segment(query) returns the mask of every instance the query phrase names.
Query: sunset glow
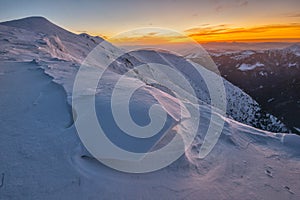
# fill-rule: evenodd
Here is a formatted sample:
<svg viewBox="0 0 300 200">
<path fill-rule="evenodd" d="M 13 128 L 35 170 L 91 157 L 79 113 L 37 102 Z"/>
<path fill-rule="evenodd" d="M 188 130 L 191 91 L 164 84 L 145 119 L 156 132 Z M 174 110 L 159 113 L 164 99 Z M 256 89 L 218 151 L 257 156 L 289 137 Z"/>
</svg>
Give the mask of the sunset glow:
<svg viewBox="0 0 300 200">
<path fill-rule="evenodd" d="M 213 42 L 300 42 L 300 14 L 299 10 L 300 4 L 300 0 L 288 0 L 284 1 L 278 0 L 252 0 L 204 0 L 200 1 L 192 0 L 180 1 L 182 0 L 140 1 L 135 0 L 113 1 L 62 1 L 58 2 L 52 1 L 41 1 L 19 2 L 17 7 L 11 1 L 5 0 L 1 3 L 2 11 L 0 14 L 1 21 L 35 15 L 43 16 L 71 31 L 77 33 L 87 33 L 93 35 L 97 35 L 108 39 L 117 35 L 125 31 L 129 31 L 143 27 L 159 27 L 172 30 L 188 36 L 200 43 Z M 180 43 L 185 41 L 180 38 L 169 35 L 149 34 L 120 38 L 116 41 L 136 44 L 139 43 Z M 10 11 L 14 8 L 14 12 Z"/>
<path fill-rule="evenodd" d="M 122 32 L 121 34 L 108 39 L 112 42 L 122 44 L 134 44 L 132 45 L 141 44 L 155 44 L 178 43 L 182 43 L 186 41 L 185 36 L 190 38 L 200 43 L 215 42 L 300 42 L 300 23 L 292 23 L 294 24 L 278 25 L 269 25 L 253 27 L 231 27 L 226 25 L 210 26 L 205 26 L 194 28 L 189 29 L 182 32 L 177 35 L 167 34 L 167 33 L 162 35 L 158 32 L 141 33 L 137 35 L 125 36 Z"/>
<path fill-rule="evenodd" d="M 208 27 L 200 28 L 196 28 L 190 29 L 185 31 L 189 36 L 201 43 L 201 42 L 226 41 L 236 41 L 241 42 L 245 41 L 274 42 L 281 42 L 285 41 L 299 42 L 300 40 L 299 35 L 300 37 L 300 24 L 294 23 L 295 24 L 279 25 L 269 25 L 253 27 L 227 27 L 226 25 L 222 26 Z"/>
</svg>

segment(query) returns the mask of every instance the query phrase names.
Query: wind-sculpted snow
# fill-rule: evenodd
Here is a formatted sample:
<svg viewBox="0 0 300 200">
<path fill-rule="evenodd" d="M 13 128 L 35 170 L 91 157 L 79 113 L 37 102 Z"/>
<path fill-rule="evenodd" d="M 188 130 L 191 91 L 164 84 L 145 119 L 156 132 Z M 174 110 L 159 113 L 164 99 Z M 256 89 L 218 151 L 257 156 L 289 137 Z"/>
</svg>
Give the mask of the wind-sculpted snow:
<svg viewBox="0 0 300 200">
<path fill-rule="evenodd" d="M 1 93 L 0 104 L 1 109 L 0 118 L 1 129 L 0 133 L 1 159 L 6 161 L 0 163 L 0 198 L 9 199 L 100 199 L 246 199 L 299 199 L 300 184 L 299 186 L 299 136 L 291 134 L 273 133 L 265 130 L 282 130 L 285 126 L 271 115 L 261 113 L 259 105 L 238 88 L 223 79 L 226 94 L 227 114 L 212 102 L 208 87 L 203 78 L 220 79 L 216 74 L 198 65 L 166 52 L 140 51 L 125 53 L 102 39 L 84 34 L 76 35 L 49 24 L 45 27 L 29 18 L 24 22 L 0 24 L 0 73 Z M 65 100 L 66 96 L 58 84 L 54 84 L 39 68 L 43 68 L 56 82 L 63 86 L 67 94 L 69 105 L 72 97 L 79 100 L 89 99 L 95 93 L 96 117 L 107 132 L 108 138 L 120 147 L 132 152 L 154 152 L 170 142 L 175 137 L 181 137 L 178 143 L 185 150 L 183 156 L 167 167 L 153 173 L 139 174 L 120 173 L 101 164 L 79 144 L 75 126 L 69 123 L 70 118 Z M 141 136 L 151 136 L 151 132 L 133 131 L 131 135 L 126 134 L 117 126 L 113 126 L 115 114 L 121 109 L 129 120 L 123 122 L 147 127 L 153 121 L 157 124 L 164 123 L 160 133 L 146 139 L 134 137 L 137 132 Z M 86 66 L 81 89 L 74 95 L 73 84 L 82 61 L 100 42 L 98 56 L 88 62 L 92 66 Z M 220 138 L 208 154 L 202 157 L 203 148 L 209 148 L 206 142 L 211 140 L 206 138 L 210 123 L 212 132 L 222 128 Z M 196 104 L 199 111 L 199 125 L 195 136 L 189 145 L 185 144 L 194 127 L 189 119 Z M 194 88 L 194 94 L 168 71 L 154 71 L 162 65 L 168 66 L 170 70 L 179 71 L 187 82 Z M 111 152 L 102 152 L 108 163 L 119 163 L 118 159 L 125 161 L 129 158 L 111 157 Z M 95 72 L 104 72 L 103 78 L 94 86 L 89 85 L 99 78 Z M 80 113 L 74 117 L 75 122 L 86 117 Z M 130 90 L 137 88 L 129 98 L 126 88 Z M 199 70 L 204 77 L 197 76 L 193 68 Z M 128 118 L 128 113 L 135 113 L 132 119 Z M 169 155 L 179 149 L 170 149 Z M 148 162 L 147 168 L 156 164 Z M 110 102 L 113 95 L 115 100 L 121 100 Z M 161 83 L 169 83 L 168 87 Z M 264 131 L 251 126 L 260 127 Z M 133 170 L 139 166 L 131 166 Z M 33 23 L 35 28 L 29 28 Z M 99 146 L 99 140 L 94 142 Z M 176 97 L 180 91 L 180 98 Z"/>
<path fill-rule="evenodd" d="M 277 132 L 286 131 L 286 127 L 275 117 L 266 113 L 262 112 L 258 104 L 248 95 L 241 90 L 225 80 L 223 80 L 225 86 L 227 103 L 227 115 L 240 122 L 257 127 L 263 129 Z M 148 62 L 153 62 L 153 61 L 164 64 L 168 59 L 170 61 L 169 65 L 179 70 L 185 74 L 194 84 L 196 88 L 197 97 L 202 101 L 210 105 L 210 94 L 207 88 L 205 81 L 197 76 L 197 74 L 189 68 L 185 59 L 171 54 L 160 52 L 148 51 L 142 51 L 132 52 L 131 55 L 133 55 L 141 61 Z M 194 63 L 201 71 L 204 76 L 209 77 L 209 79 L 214 79 L 217 75 L 203 67 L 198 64 Z"/>
<path fill-rule="evenodd" d="M 190 81 L 194 84 L 198 98 L 205 103 L 210 104 L 210 98 L 208 90 L 203 80 L 198 78 L 196 73 L 192 73 L 187 66 L 185 59 L 165 52 L 143 51 L 137 51 L 129 54 L 125 54 L 121 57 L 115 57 L 123 51 L 115 47 L 111 44 L 98 37 L 93 37 L 86 34 L 77 35 L 67 31 L 53 24 L 44 18 L 36 17 L 2 23 L 0 25 L 1 40 L 0 53 L 1 59 L 5 60 L 28 61 L 34 59 L 39 62 L 49 75 L 53 76 L 55 81 L 63 85 L 70 97 L 75 75 L 81 63 L 91 50 L 101 43 L 98 48 L 100 52 L 94 63 L 98 63 L 98 67 L 103 67 L 112 62 L 111 70 L 119 74 L 144 63 L 155 62 L 169 65 L 185 74 Z M 277 132 L 286 131 L 285 126 L 277 119 L 274 116 L 261 112 L 259 106 L 253 99 L 236 87 L 231 84 L 227 81 L 223 80 L 225 85 L 227 102 L 227 115 L 240 122 L 263 129 Z M 201 66 L 196 66 L 211 79 L 216 75 L 207 70 Z M 139 77 L 137 73 L 137 78 L 143 79 L 146 77 Z M 165 63 L 167 59 L 170 63 Z"/>
<path fill-rule="evenodd" d="M 174 91 L 162 87 L 158 84 L 152 84 L 150 80 L 155 80 L 159 82 L 173 79 L 171 77 L 154 75 L 150 68 L 147 69 L 147 63 L 156 63 L 166 65 L 181 72 L 191 83 L 195 90 L 196 95 L 205 110 L 209 111 L 211 108 L 211 97 L 204 79 L 199 77 L 193 70 L 195 67 L 201 71 L 202 75 L 212 80 L 218 76 L 199 65 L 194 63 L 192 67 L 184 58 L 165 52 L 158 52 L 147 50 L 142 50 L 126 53 L 98 37 L 93 37 L 86 34 L 77 35 L 69 32 L 55 25 L 44 19 L 37 18 L 21 21 L 15 21 L 4 23 L 1 25 L 1 58 L 5 60 L 15 60 L 23 61 L 35 59 L 35 62 L 39 63 L 46 73 L 52 76 L 55 82 L 63 85 L 68 95 L 68 100 L 71 104 L 70 98 L 72 95 L 73 84 L 75 76 L 83 59 L 97 46 L 98 52 L 97 57 L 92 57 L 96 60 L 89 60 L 90 64 L 99 70 L 104 69 L 109 64 L 110 75 L 111 77 L 101 88 L 94 88 L 84 87 L 84 91 L 80 91 L 81 96 L 88 96 L 92 94 L 95 89 L 97 90 L 99 102 L 103 101 L 100 94 L 106 94 L 114 86 L 109 81 L 133 69 L 131 80 L 135 79 L 143 82 L 147 87 L 141 90 L 144 95 L 155 96 L 156 101 L 159 100 L 159 104 L 164 105 L 165 110 L 169 111 L 169 115 L 176 123 L 176 117 L 178 111 L 172 109 L 170 98 L 165 97 L 174 95 Z M 226 117 L 232 118 L 240 122 L 260 128 L 279 132 L 285 129 L 284 125 L 271 115 L 265 114 L 261 112 L 258 104 L 252 99 L 238 88 L 234 86 L 227 81 L 223 80 L 225 86 L 227 103 Z M 90 72 L 85 72 L 86 80 L 90 81 L 96 78 L 91 67 Z M 182 87 L 175 81 L 170 82 L 175 88 Z M 134 67 L 145 64 L 146 67 L 142 69 L 136 69 Z M 140 106 L 145 106 L 137 103 L 135 106 L 138 111 Z M 144 105 L 153 103 L 144 99 Z M 204 118 L 209 118 L 212 113 L 208 113 Z M 43 25 L 39 22 L 44 21 Z"/>
</svg>

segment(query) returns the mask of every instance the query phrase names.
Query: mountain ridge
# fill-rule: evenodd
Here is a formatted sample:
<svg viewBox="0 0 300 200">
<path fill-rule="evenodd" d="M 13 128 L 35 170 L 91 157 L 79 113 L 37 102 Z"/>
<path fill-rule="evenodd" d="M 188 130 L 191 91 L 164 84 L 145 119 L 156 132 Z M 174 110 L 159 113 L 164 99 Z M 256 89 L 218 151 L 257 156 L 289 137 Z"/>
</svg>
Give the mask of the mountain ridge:
<svg viewBox="0 0 300 200">
<path fill-rule="evenodd" d="M 50 35 L 51 34 L 55 34 L 65 32 L 67 32 L 71 34 L 76 34 L 63 28 L 57 25 L 46 18 L 42 16 L 29 16 L 31 17 L 27 17 L 19 19 L 2 22 L 0 22 L 0 25 L 3 25 L 17 28 L 21 28 L 26 30 L 31 31 L 38 33 L 42 33 Z"/>
<path fill-rule="evenodd" d="M 47 66 L 46 72 L 52 75 L 58 82 L 66 87 L 67 93 L 71 95 L 72 91 L 72 84 L 70 77 L 74 78 L 74 74 L 82 62 L 96 46 L 99 51 L 98 53 L 100 57 L 97 58 L 99 67 L 104 67 L 108 63 L 114 66 L 111 68 L 116 72 L 121 74 L 131 69 L 136 65 L 142 64 L 137 59 L 140 54 L 144 64 L 151 62 L 158 58 L 157 62 L 162 62 L 161 55 L 171 60 L 178 60 L 178 63 L 173 63 L 180 71 L 184 70 L 185 63 L 181 61 L 176 55 L 165 53 L 151 54 L 146 59 L 144 51 L 136 52 L 136 55 L 126 54 L 116 47 L 100 38 L 91 36 L 87 34 L 81 34 L 77 35 L 69 32 L 45 19 L 41 17 L 27 18 L 1 23 L 0 25 L 9 25 L 12 27 L 22 27 L 17 30 L 11 30 L 15 38 L 13 40 L 6 30 L 2 31 L 5 38 L 1 43 L 2 53 L 0 57 L 25 61 L 22 57 L 25 53 L 27 58 L 39 60 Z M 228 103 L 227 114 L 237 121 L 263 129 L 278 132 L 287 132 L 285 126 L 277 119 L 272 116 L 261 112 L 258 104 L 249 96 L 236 87 L 231 84 L 226 82 Z M 199 95 L 202 101 L 209 103 L 210 96 L 204 85 L 196 85 L 205 83 L 200 83 L 193 73 L 186 72 L 185 75 L 194 81 L 196 87 L 207 95 Z M 18 30 L 26 30 L 22 28 L 27 28 L 26 32 L 30 30 L 34 33 L 31 37 L 23 38 L 23 34 L 18 32 Z M 119 58 L 115 56 L 119 54 L 124 54 Z M 182 62 L 182 67 L 177 64 Z M 142 80 L 145 78 L 137 76 Z M 200 64 L 199 68 L 204 68 Z M 49 32 L 47 35 L 43 32 Z M 65 62 L 63 65 L 61 61 Z"/>
<path fill-rule="evenodd" d="M 115 199 L 236 199 L 300 199 L 300 177 L 299 158 L 300 136 L 292 134 L 275 133 L 258 129 L 236 121 L 229 116 L 220 115 L 204 102 L 209 100 L 209 96 L 205 89 L 205 85 L 199 83 L 199 77 L 184 68 L 185 59 L 161 52 L 135 52 L 130 56 L 106 41 L 87 35 L 56 34 L 48 35 L 32 32 L 23 29 L 0 25 L 0 81 L 1 85 L 0 96 L 0 128 L 0 160 L 5 162 L 0 162 L 0 198 L 9 199 Z M 143 74 L 137 66 L 130 77 L 124 75 L 136 66 L 142 64 L 153 61 L 161 63 L 167 59 L 173 66 L 167 65 L 179 70 L 198 85 L 199 94 L 205 93 L 199 101 L 201 109 L 199 130 L 192 144 L 188 145 L 181 157 L 166 167 L 156 171 L 138 174 L 122 173 L 103 164 L 96 159 L 86 150 L 78 136 L 77 125 L 70 121 L 71 109 L 67 109 L 66 101 L 70 103 L 72 96 L 74 79 L 83 61 L 96 46 L 98 51 L 84 70 L 84 79 L 77 100 L 85 100 L 94 95 L 95 107 L 99 125 L 107 131 L 105 135 L 117 146 L 122 147 L 119 143 L 131 146 L 130 153 L 153 139 L 132 137 L 117 129 L 107 110 L 112 108 L 110 95 L 115 88 L 120 96 L 116 101 L 119 110 L 128 105 L 124 98 L 127 91 L 120 86 L 133 86 L 136 81 L 143 84 L 133 95 L 130 107 L 131 117 L 141 124 L 148 124 L 152 115 L 154 120 L 163 121 L 160 113 L 150 113 L 149 108 L 158 102 L 152 97 L 157 96 L 161 106 L 172 114 L 167 116 L 174 128 L 167 132 L 183 138 L 191 131 L 186 119 L 181 123 L 177 123 L 176 118 L 181 115 L 180 106 L 176 106 L 172 92 L 153 84 L 142 82 L 143 78 L 160 81 L 171 80 L 167 74 L 161 77 L 151 73 Z M 205 145 L 205 139 L 208 134 L 206 128 L 212 124 L 212 129 L 220 126 L 219 121 L 210 118 L 214 114 L 225 120 L 221 135 L 213 148 L 205 158 L 199 158 L 199 153 Z M 222 79 L 233 101 L 232 108 L 238 115 L 241 107 L 246 104 L 255 112 L 254 100 L 224 79 Z M 99 87 L 90 87 L 87 83 L 100 79 L 94 71 L 108 69 Z M 165 161 L 175 151 L 182 148 L 177 147 L 160 156 L 158 160 L 151 160 L 146 167 L 151 167 L 161 160 Z M 77 112 L 75 121 L 82 119 L 90 120 L 90 110 L 83 106 L 85 113 Z M 110 156 L 108 160 L 121 166 L 124 160 L 131 163 L 127 156 L 122 156 L 121 160 Z M 217 75 L 202 66 L 196 65 L 206 75 L 214 77 Z M 114 88 L 114 83 L 122 78 L 128 80 Z M 140 166 L 141 159 L 131 165 L 130 170 Z M 95 131 L 88 126 L 83 129 L 83 134 Z M 94 140 L 96 146 L 104 147 L 101 140 Z M 100 151 L 109 156 L 111 151 L 105 148 Z M 167 137 L 161 144 L 165 147 L 169 141 Z M 192 103 L 187 96 L 183 102 Z M 281 123 L 274 123 L 274 127 L 279 127 Z M 175 81 L 171 84 L 182 86 Z M 248 117 L 255 119 L 256 115 Z M 139 134 L 146 134 L 143 130 Z"/>
</svg>

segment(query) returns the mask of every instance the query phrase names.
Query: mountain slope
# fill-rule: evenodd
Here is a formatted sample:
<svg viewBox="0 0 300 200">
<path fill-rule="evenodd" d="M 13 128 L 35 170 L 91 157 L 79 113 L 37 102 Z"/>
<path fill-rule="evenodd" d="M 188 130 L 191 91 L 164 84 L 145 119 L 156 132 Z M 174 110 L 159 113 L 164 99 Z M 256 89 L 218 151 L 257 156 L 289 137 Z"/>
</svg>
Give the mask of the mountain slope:
<svg viewBox="0 0 300 200">
<path fill-rule="evenodd" d="M 2 25 L 7 26 L 24 29 L 25 30 L 37 33 L 41 33 L 49 35 L 68 35 L 66 34 L 72 35 L 76 35 L 54 24 L 45 18 L 43 17 L 35 16 L 37 17 L 30 17 L 17 20 L 8 21 L 0 23 Z"/>
<path fill-rule="evenodd" d="M 77 35 L 48 24 L 46 28 L 48 32 L 41 33 L 42 22 L 49 23 L 43 19 L 34 17 L 0 25 L 0 105 L 1 109 L 0 118 L 1 129 L 0 134 L 0 160 L 6 162 L 0 162 L 0 199 L 157 199 L 281 199 L 300 199 L 300 184 L 299 151 L 300 137 L 293 134 L 274 133 L 257 129 L 242 123 L 252 124 L 249 120 L 258 118 L 255 114 L 259 109 L 256 102 L 236 87 L 224 80 L 229 103 L 227 116 L 218 115 L 209 104 L 209 93 L 201 80 L 185 68 L 186 62 L 183 58 L 167 53 L 159 53 L 151 51 L 138 51 L 127 54 L 111 44 L 98 38 L 86 35 Z M 99 43 L 98 52 L 86 70 L 85 85 L 98 78 L 93 72 L 104 69 L 110 64 L 103 78 L 96 88 L 83 87 L 76 97 L 86 99 L 96 90 L 95 107 L 100 124 L 109 131 L 107 135 L 114 143 L 131 151 L 141 151 L 146 149 L 161 138 L 153 137 L 145 142 L 137 138 L 132 138 L 122 132 L 114 124 L 111 108 L 111 96 L 114 89 L 119 90 L 121 98 L 116 102 L 121 110 L 126 103 L 125 96 L 127 90 L 114 86 L 120 78 L 124 78 L 126 84 L 121 85 L 130 88 L 139 82 L 141 87 L 133 94 L 131 108 L 135 122 L 141 126 L 149 124 L 149 109 L 155 103 L 159 103 L 167 113 L 167 123 L 176 134 L 183 134 L 175 129 L 178 124 L 177 118 L 182 114 L 172 90 L 157 84 L 149 84 L 146 80 L 162 80 L 150 73 L 141 73 L 139 68 L 130 76 L 124 76 L 132 67 L 151 62 L 167 64 L 170 68 L 180 70 L 195 86 L 199 92 L 198 96 L 202 113 L 199 129 L 194 140 L 181 157 L 166 168 L 151 173 L 141 174 L 122 173 L 111 169 L 99 162 L 83 149 L 74 124 L 70 123 L 70 112 L 67 103 L 72 95 L 74 79 L 81 62 Z M 213 114 L 223 119 L 225 124 L 220 137 L 216 145 L 206 158 L 199 159 L 199 152 L 204 142 L 205 135 Z M 280 121 L 272 121 L 273 117 L 269 115 L 265 118 L 269 126 L 278 130 L 284 126 Z M 204 74 L 213 78 L 218 76 L 197 64 Z M 162 121 L 161 113 L 155 113 L 153 120 Z M 218 121 L 211 121 L 215 126 L 219 126 Z M 187 125 L 185 129 L 187 134 L 191 130 Z M 25 30 L 28 24 L 35 27 Z M 260 118 L 257 122 L 263 123 Z M 173 80 L 174 85 L 179 84 Z M 53 79 L 46 75 L 50 74 Z M 65 89 L 65 94 L 61 86 Z"/>
<path fill-rule="evenodd" d="M 92 49 L 103 40 L 102 38 L 89 36 L 85 34 L 77 35 L 61 28 L 52 23 L 46 19 L 41 17 L 30 17 L 19 20 L 15 20 L 1 23 L 0 24 L 5 29 L 10 29 L 3 32 L 3 40 L 5 46 L 5 40 L 9 45 L 16 44 L 15 50 L 16 52 L 21 51 L 20 54 L 26 55 L 26 50 L 32 57 L 34 56 L 37 58 L 43 57 L 46 58 L 55 58 L 78 63 L 84 59 L 90 51 Z M 38 55 L 42 53 L 47 55 L 46 56 Z M 18 50 L 22 47 L 22 51 Z M 32 55 L 33 52 L 36 55 Z"/>
<path fill-rule="evenodd" d="M 281 49 L 275 49 L 255 51 L 238 51 L 238 52 L 211 54 L 212 57 L 217 64 L 222 76 L 234 84 L 242 89 L 257 101 L 262 107 L 266 111 L 276 116 L 292 130 L 297 132 L 296 128 L 300 126 L 299 116 L 300 118 L 300 109 L 299 105 L 300 99 L 299 93 L 300 89 L 300 48 L 299 44 L 295 44 L 289 47 Z M 242 66 L 248 66 L 248 70 L 242 70 Z"/>
<path fill-rule="evenodd" d="M 34 59 L 46 62 L 45 65 L 48 65 L 46 72 L 53 76 L 59 83 L 64 85 L 69 95 L 71 95 L 72 89 L 72 83 L 71 79 L 73 79 L 80 63 L 84 60 L 90 51 L 100 44 L 98 62 L 99 67 L 105 67 L 106 63 L 113 62 L 111 69 L 118 73 L 124 73 L 130 69 L 143 63 L 154 62 L 165 64 L 163 58 L 169 60 L 174 66 L 185 74 L 199 89 L 198 98 L 209 104 L 210 102 L 210 97 L 204 82 L 202 82 L 190 72 L 184 72 L 186 62 L 181 58 L 168 53 L 157 53 L 149 51 L 142 51 L 129 54 L 122 53 L 122 51 L 109 43 L 98 37 L 93 37 L 86 34 L 77 35 L 67 31 L 55 25 L 44 18 L 38 17 L 31 17 L 23 19 L 0 23 L 2 29 L 3 35 L 1 48 L 3 53 L 0 55 L 3 59 L 7 58 L 21 61 Z M 267 113 L 262 112 L 258 104 L 238 88 L 224 80 L 227 96 L 228 106 L 227 115 L 240 122 L 266 130 L 278 132 L 286 132 L 287 130 L 283 124 L 277 119 Z M 116 55 L 123 55 L 117 59 Z M 67 61 L 63 64 L 59 60 Z M 24 55 L 30 58 L 23 58 Z M 24 39 L 23 35 L 28 35 Z M 52 59 L 58 59 L 57 62 Z M 9 35 L 7 33 L 9 28 Z"/>
<path fill-rule="evenodd" d="M 261 129 L 266 130 L 277 132 L 283 132 L 287 130 L 283 124 L 279 120 L 272 116 L 262 111 L 258 103 L 255 101 L 248 95 L 238 88 L 227 81 L 223 80 L 225 86 L 227 103 L 227 107 L 226 114 L 234 119 L 238 121 Z M 200 77 L 192 71 L 188 71 L 189 67 L 187 63 L 184 58 L 180 57 L 164 52 L 157 52 L 149 50 L 141 50 L 139 51 L 129 53 L 140 61 L 146 63 L 151 63 L 155 61 L 157 63 L 170 65 L 184 74 L 192 81 L 194 85 L 197 89 L 196 91 L 197 97 L 206 103 L 210 105 L 210 95 L 205 82 L 203 78 Z M 212 77 L 216 76 L 215 74 L 207 70 L 206 70 L 200 65 L 203 75 Z M 169 64 L 166 63 L 166 60 L 169 61 Z M 274 126 L 274 124 L 278 124 Z"/>
</svg>

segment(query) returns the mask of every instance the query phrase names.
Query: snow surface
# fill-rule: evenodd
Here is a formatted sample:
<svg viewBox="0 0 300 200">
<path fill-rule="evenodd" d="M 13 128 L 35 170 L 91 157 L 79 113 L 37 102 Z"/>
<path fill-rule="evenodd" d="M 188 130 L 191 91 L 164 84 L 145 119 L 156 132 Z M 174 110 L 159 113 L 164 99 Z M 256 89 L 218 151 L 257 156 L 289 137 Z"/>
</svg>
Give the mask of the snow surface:
<svg viewBox="0 0 300 200">
<path fill-rule="evenodd" d="M 68 95 L 69 104 L 73 86 L 73 81 L 80 64 L 92 49 L 94 49 L 99 43 L 97 59 L 91 62 L 101 68 L 106 67 L 107 64 L 115 60 L 111 68 L 117 73 L 123 73 L 134 66 L 147 62 L 156 62 L 165 64 L 161 55 L 167 59 L 176 60 L 176 62 L 170 62 L 181 71 L 185 69 L 186 62 L 179 58 L 166 53 L 155 54 L 150 51 L 135 53 L 140 55 L 133 55 L 135 56 L 125 55 L 118 60 L 116 56 L 122 54 L 122 50 L 117 48 L 111 44 L 98 37 L 87 36 L 87 34 L 83 34 L 77 35 L 67 31 L 53 24 L 44 18 L 35 17 L 29 18 L 3 23 L 0 24 L 0 32 L 2 36 L 0 50 L 2 60 L 30 61 L 34 59 L 39 63 L 46 73 L 52 76 L 55 82 L 63 85 Z M 252 98 L 236 87 L 223 78 L 228 100 L 227 114 L 234 119 L 244 123 L 268 130 L 277 131 L 283 131 L 287 129 L 273 116 L 266 117 L 261 115 L 259 106 Z M 197 75 L 186 71 L 185 73 L 195 84 L 199 89 L 199 98 L 209 104 L 210 98 L 203 79 L 198 79 Z M 210 76 L 214 77 L 215 75 L 206 70 L 201 66 L 199 66 L 203 73 L 207 73 Z M 147 58 L 141 54 L 147 53 L 151 55 Z M 85 93 L 89 90 L 93 91 L 93 87 L 81 92 Z M 93 76 L 93 72 L 91 72 L 89 79 Z M 35 24 L 32 29 L 30 24 Z M 256 115 L 260 116 L 259 120 Z"/>
<path fill-rule="evenodd" d="M 292 45 L 286 48 L 285 49 L 286 52 L 291 52 L 297 56 L 300 56 L 300 45 L 299 44 L 296 44 Z"/>
<path fill-rule="evenodd" d="M 259 62 L 256 63 L 252 65 L 253 64 L 246 64 L 244 63 L 239 66 L 238 69 L 242 71 L 247 71 L 255 69 L 258 67 L 262 67 L 265 65 Z"/>
<path fill-rule="evenodd" d="M 251 51 L 247 50 L 249 51 L 244 51 L 236 53 L 233 54 L 237 54 L 239 55 L 235 55 L 230 58 L 232 58 L 236 60 L 241 60 L 249 57 L 254 54 L 256 53 L 253 51 Z"/>
<path fill-rule="evenodd" d="M 0 24 L 0 86 L 0 106 L 1 110 L 0 117 L 0 160 L 6 162 L 0 162 L 0 199 L 200 199 L 300 199 L 299 135 L 274 133 L 257 129 L 249 126 L 259 110 L 258 104 L 241 90 L 224 80 L 228 101 L 228 112 L 226 116 L 217 115 L 226 121 L 220 138 L 210 155 L 200 160 L 198 156 L 212 112 L 205 86 L 184 68 L 180 68 L 181 59 L 169 54 L 157 55 L 150 51 L 139 51 L 121 58 L 114 62 L 111 69 L 104 78 L 103 83 L 97 88 L 96 105 L 101 111 L 110 108 L 109 95 L 112 89 L 114 81 L 119 79 L 120 75 L 136 64 L 152 61 L 162 62 L 161 56 L 173 62 L 173 67 L 182 70 L 198 87 L 201 98 L 201 111 L 200 130 L 192 144 L 181 158 L 162 170 L 145 174 L 130 174 L 118 172 L 103 165 L 93 158 L 82 146 L 72 122 L 70 103 L 74 78 L 82 60 L 103 39 L 82 34 L 77 35 L 61 29 L 43 18 L 36 17 Z M 176 120 L 178 112 L 170 91 L 166 91 L 158 86 L 150 85 L 144 85 L 135 95 L 133 108 L 138 117 L 139 123 L 144 124 L 150 119 L 142 113 L 157 101 L 164 106 L 170 116 L 170 123 Z M 121 50 L 104 41 L 98 48 L 102 49 L 94 63 L 99 63 L 96 67 L 101 69 L 115 58 Z M 128 138 L 118 136 L 117 131 L 111 131 L 111 138 L 114 142 L 130 144 Z M 266 126 L 284 128 L 284 126 L 275 118 L 268 114 Z M 97 112 L 99 119 L 110 128 L 111 120 L 108 113 L 103 113 L 108 115 L 101 119 L 101 112 Z M 86 88 L 78 98 L 83 98 L 92 93 L 94 88 Z M 146 148 L 137 141 L 131 141 L 133 145 L 124 148 Z M 133 80 L 144 80 L 151 77 L 141 77 L 137 71 Z M 212 77 L 218 76 L 202 67 L 203 72 Z M 94 78 L 92 69 L 87 74 L 87 81 Z M 262 123 L 259 119 L 256 123 Z"/>
<path fill-rule="evenodd" d="M 44 74 L 37 64 L 25 62 L 1 62 L 0 72 L 6 74 L 0 80 L 0 85 L 8 85 L 0 90 L 1 119 L 0 123 L 2 128 L 0 138 L 1 151 L 0 158 L 6 162 L 0 162 L 0 172 L 4 178 L 0 191 L 0 199 L 128 199 L 200 199 L 242 199 L 246 197 L 252 199 L 296 199 L 300 198 L 299 189 L 300 168 L 299 161 L 299 136 L 295 135 L 275 134 L 270 132 L 262 131 L 227 118 L 221 138 L 211 153 L 204 159 L 197 159 L 197 152 L 202 143 L 202 136 L 200 132 L 190 149 L 182 157 L 167 168 L 148 174 L 130 174 L 118 172 L 103 165 L 90 157 L 81 146 L 74 127 L 71 123 L 71 118 L 64 91 L 60 86 L 52 82 L 50 77 Z M 203 119 L 200 127 L 205 128 L 209 119 L 209 108 L 204 106 Z"/>
<path fill-rule="evenodd" d="M 290 63 L 289 62 L 288 67 L 297 67 L 297 63 Z"/>
</svg>

